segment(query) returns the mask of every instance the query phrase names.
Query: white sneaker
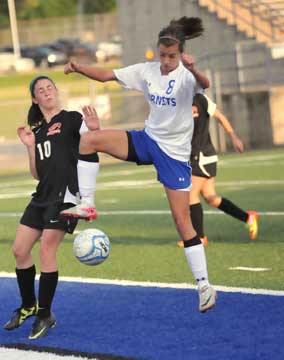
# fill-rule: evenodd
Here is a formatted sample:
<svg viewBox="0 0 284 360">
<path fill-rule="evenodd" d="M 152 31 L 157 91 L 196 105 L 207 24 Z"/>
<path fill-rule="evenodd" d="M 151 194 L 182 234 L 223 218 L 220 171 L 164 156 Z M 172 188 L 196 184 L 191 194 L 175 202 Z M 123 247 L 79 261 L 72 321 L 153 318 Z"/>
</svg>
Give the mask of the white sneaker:
<svg viewBox="0 0 284 360">
<path fill-rule="evenodd" d="M 215 306 L 217 295 L 216 290 L 210 285 L 205 285 L 198 291 L 199 293 L 199 311 L 203 313 Z"/>
<path fill-rule="evenodd" d="M 80 203 L 76 205 L 64 210 L 60 212 L 60 216 L 67 218 L 69 218 L 84 219 L 88 221 L 93 220 L 97 218 L 97 212 L 95 207 L 90 206 L 84 202 L 80 202 Z"/>
</svg>

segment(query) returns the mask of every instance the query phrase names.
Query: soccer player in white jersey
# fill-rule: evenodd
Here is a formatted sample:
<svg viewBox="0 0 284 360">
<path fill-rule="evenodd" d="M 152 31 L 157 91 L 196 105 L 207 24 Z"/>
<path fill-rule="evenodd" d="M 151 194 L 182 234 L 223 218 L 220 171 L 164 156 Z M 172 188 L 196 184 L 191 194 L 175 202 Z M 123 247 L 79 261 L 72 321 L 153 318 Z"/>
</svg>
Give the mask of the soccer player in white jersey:
<svg viewBox="0 0 284 360">
<path fill-rule="evenodd" d="M 142 63 L 115 70 L 100 69 L 71 62 L 65 66 L 65 74 L 76 72 L 101 82 L 115 80 L 119 82 L 125 87 L 143 92 L 150 106 L 150 113 L 143 130 L 139 131 L 109 130 L 100 130 L 86 133 L 82 135 L 80 145 L 80 154 L 88 154 L 95 151 L 107 153 L 122 160 L 135 162 L 139 165 L 153 164 L 156 169 L 158 181 L 163 184 L 177 230 L 184 242 L 184 249 L 186 258 L 198 285 L 199 295 L 199 311 L 204 312 L 213 307 L 216 301 L 216 291 L 209 283 L 208 279 L 206 259 L 203 246 L 192 225 L 189 214 L 188 201 L 188 196 L 191 186 L 191 170 L 189 163 L 191 149 L 190 147 L 194 124 L 191 111 L 193 96 L 204 88 L 210 86 L 207 78 L 195 68 L 192 57 L 184 53 L 184 45 L 186 40 L 200 36 L 203 31 L 202 21 L 198 18 L 183 17 L 178 20 L 172 20 L 169 25 L 161 30 L 158 38 L 159 62 L 150 62 Z M 90 120 L 98 119 L 95 110 L 87 105 L 83 110 L 86 123 Z M 80 205 L 63 213 L 80 212 Z"/>
</svg>

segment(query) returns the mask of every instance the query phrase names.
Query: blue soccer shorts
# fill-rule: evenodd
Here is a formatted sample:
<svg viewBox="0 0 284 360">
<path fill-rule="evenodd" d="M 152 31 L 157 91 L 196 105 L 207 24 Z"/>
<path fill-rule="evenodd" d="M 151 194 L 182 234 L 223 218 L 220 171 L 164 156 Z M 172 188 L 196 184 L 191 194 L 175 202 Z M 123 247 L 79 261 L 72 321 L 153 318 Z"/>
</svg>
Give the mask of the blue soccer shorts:
<svg viewBox="0 0 284 360">
<path fill-rule="evenodd" d="M 174 159 L 169 156 L 163 151 L 161 149 L 156 142 L 148 136 L 144 130 L 133 130 L 128 132 L 128 138 L 130 137 L 132 144 L 136 154 L 130 161 L 135 161 L 139 165 L 148 165 L 153 164 L 157 172 L 157 180 L 167 187 L 174 190 L 190 191 L 191 185 L 191 168 L 188 162 L 185 162 Z"/>
</svg>

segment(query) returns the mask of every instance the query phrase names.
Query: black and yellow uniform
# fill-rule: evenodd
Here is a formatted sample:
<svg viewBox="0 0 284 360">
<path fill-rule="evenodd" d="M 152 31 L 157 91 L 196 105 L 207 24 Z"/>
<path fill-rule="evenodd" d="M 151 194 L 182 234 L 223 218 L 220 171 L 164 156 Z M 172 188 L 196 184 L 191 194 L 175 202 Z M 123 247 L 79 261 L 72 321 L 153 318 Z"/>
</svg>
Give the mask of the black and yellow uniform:
<svg viewBox="0 0 284 360">
<path fill-rule="evenodd" d="M 209 127 L 209 120 L 211 115 L 218 119 L 215 114 L 217 106 L 212 100 L 205 95 L 197 94 L 193 100 L 193 106 L 198 107 L 198 116 L 193 118 L 195 124 L 192 142 L 192 148 L 191 159 L 192 175 L 197 177 L 210 178 L 215 177 L 217 172 L 217 164 L 218 158 L 210 136 Z M 209 205 L 216 207 L 227 214 L 239 220 L 248 223 L 250 214 L 251 213 L 254 218 L 250 232 L 254 233 L 255 238 L 257 231 L 257 216 L 254 212 L 247 212 L 240 208 L 229 200 L 225 198 L 215 194 L 214 185 L 212 183 L 212 198 L 219 198 L 220 203 L 215 205 L 211 204 L 206 200 Z M 190 213 L 193 226 L 199 237 L 204 239 L 205 235 L 203 225 L 203 210 L 200 202 L 198 202 L 190 205 Z M 256 230 L 254 232 L 253 225 Z"/>
<path fill-rule="evenodd" d="M 78 191 L 77 164 L 80 136 L 79 131 L 83 121 L 80 113 L 73 111 L 68 112 L 63 110 L 53 117 L 49 123 L 43 122 L 40 126 L 33 129 L 35 136 L 35 156 L 36 168 L 39 180 L 35 193 L 32 194 L 32 199 L 30 203 L 27 207 L 20 221 L 21 224 L 34 228 L 41 229 L 61 229 L 72 234 L 78 221 L 74 220 L 67 220 L 59 218 L 59 212 L 71 204 L 63 204 L 65 195 L 68 191 L 75 196 Z"/>
<path fill-rule="evenodd" d="M 193 101 L 193 105 L 197 106 L 199 114 L 198 117 L 194 117 L 194 131 L 192 141 L 192 148 L 190 161 L 192 169 L 192 175 L 196 176 L 209 178 L 216 176 L 217 168 L 217 163 L 218 159 L 217 154 L 212 142 L 209 130 L 209 124 L 210 116 L 214 116 L 213 115 L 216 109 L 216 104 L 205 95 L 201 94 L 195 94 Z"/>
</svg>

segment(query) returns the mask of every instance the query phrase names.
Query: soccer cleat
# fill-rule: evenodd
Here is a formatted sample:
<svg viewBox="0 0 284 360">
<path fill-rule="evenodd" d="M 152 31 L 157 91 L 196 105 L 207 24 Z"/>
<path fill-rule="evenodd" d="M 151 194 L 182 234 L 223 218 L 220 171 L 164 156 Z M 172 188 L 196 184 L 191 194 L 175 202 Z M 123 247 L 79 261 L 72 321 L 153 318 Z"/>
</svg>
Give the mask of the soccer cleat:
<svg viewBox="0 0 284 360">
<path fill-rule="evenodd" d="M 29 336 L 29 339 L 32 340 L 40 338 L 46 335 L 48 331 L 50 328 L 54 328 L 56 325 L 56 319 L 53 313 L 51 313 L 49 317 L 45 318 L 41 318 L 37 317 L 34 322 L 32 326 L 32 330 Z"/>
<path fill-rule="evenodd" d="M 179 240 L 177 243 L 177 246 L 182 248 L 183 246 L 184 248 L 184 244 L 183 240 Z"/>
<path fill-rule="evenodd" d="M 199 311 L 202 313 L 204 313 L 215 306 L 217 295 L 216 290 L 210 285 L 205 285 L 198 291 L 199 293 Z"/>
<path fill-rule="evenodd" d="M 207 236 L 203 236 L 205 237 L 201 237 L 200 239 L 203 245 L 203 246 L 207 246 L 208 244 L 208 240 Z M 177 242 L 177 246 L 183 248 L 181 247 L 185 247 L 184 246 L 183 240 L 181 240 Z"/>
<path fill-rule="evenodd" d="M 203 246 L 207 246 L 208 244 L 208 240 L 207 236 L 203 236 L 205 237 L 201 237 L 200 239 L 203 245 Z"/>
<path fill-rule="evenodd" d="M 93 220 L 97 218 L 97 214 L 96 209 L 95 207 L 92 207 L 83 202 L 80 202 L 80 203 L 74 206 L 64 210 L 60 212 L 60 216 L 66 218 L 70 218 L 83 219 L 88 221 Z"/>
<path fill-rule="evenodd" d="M 3 328 L 6 330 L 12 330 L 16 328 L 17 328 L 23 324 L 25 320 L 32 316 L 35 316 L 37 313 L 38 309 L 38 305 L 36 303 L 33 307 L 29 308 L 20 307 L 14 311 L 10 320 L 5 324 Z"/>
<path fill-rule="evenodd" d="M 247 225 L 249 232 L 249 236 L 251 240 L 252 240 L 256 239 L 258 232 L 258 220 L 259 216 L 257 212 L 255 211 L 248 211 L 248 216 Z"/>
</svg>

